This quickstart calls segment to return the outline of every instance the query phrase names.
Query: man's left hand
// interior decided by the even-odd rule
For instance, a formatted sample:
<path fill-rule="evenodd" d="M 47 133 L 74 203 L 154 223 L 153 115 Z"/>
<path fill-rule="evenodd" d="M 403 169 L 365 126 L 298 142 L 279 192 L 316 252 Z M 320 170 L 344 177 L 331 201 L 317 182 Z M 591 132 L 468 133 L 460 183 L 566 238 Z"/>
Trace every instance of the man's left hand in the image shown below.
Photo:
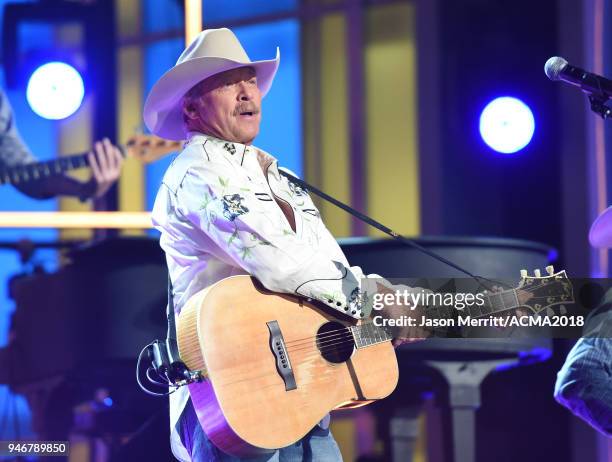
<path fill-rule="evenodd" d="M 101 141 L 97 141 L 94 145 L 94 150 L 88 154 L 88 158 L 92 173 L 91 179 L 82 186 L 86 192 L 84 195 L 87 198 L 97 198 L 102 197 L 117 180 L 119 178 L 123 161 L 123 156 L 117 147 L 112 144 L 108 138 L 105 138 Z"/>

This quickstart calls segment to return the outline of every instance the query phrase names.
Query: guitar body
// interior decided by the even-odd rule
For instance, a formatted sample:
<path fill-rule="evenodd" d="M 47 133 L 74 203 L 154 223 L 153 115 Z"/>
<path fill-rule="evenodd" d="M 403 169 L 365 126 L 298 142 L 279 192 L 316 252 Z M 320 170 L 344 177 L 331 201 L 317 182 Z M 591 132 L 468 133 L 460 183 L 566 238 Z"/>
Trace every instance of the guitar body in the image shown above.
<path fill-rule="evenodd" d="M 357 407 L 388 396 L 397 385 L 398 368 L 394 350 L 389 341 L 357 349 L 350 342 L 352 335 L 347 327 L 355 324 L 350 321 L 342 321 L 320 308 L 297 297 L 267 292 L 249 276 L 236 276 L 224 280 L 196 294 L 186 303 L 178 319 L 177 330 L 180 355 L 191 370 L 204 370 L 207 377 L 203 382 L 189 384 L 189 390 L 199 421 L 210 440 L 224 452 L 238 456 L 256 455 L 290 445 L 304 436 L 332 409 Z"/>

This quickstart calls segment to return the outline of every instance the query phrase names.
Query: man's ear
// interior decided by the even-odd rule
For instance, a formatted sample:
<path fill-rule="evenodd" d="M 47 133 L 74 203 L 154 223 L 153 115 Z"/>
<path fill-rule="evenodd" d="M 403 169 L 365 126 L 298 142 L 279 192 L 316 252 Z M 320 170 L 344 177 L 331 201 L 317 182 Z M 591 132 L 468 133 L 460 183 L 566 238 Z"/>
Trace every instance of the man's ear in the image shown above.
<path fill-rule="evenodd" d="M 198 117 L 198 113 L 195 105 L 192 101 L 184 100 L 183 105 L 183 115 L 192 120 L 197 118 Z"/>

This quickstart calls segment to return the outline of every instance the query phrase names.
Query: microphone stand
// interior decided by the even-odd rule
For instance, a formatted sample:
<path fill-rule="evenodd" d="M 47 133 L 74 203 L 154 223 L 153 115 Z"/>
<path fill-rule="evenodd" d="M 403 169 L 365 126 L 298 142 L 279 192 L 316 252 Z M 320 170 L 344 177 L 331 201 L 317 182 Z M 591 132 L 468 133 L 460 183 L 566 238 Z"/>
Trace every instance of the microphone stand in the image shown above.
<path fill-rule="evenodd" d="M 612 116 L 612 109 L 606 105 L 607 102 L 610 98 L 606 95 L 602 93 L 587 93 L 590 103 L 592 111 L 599 115 L 605 120 Z"/>

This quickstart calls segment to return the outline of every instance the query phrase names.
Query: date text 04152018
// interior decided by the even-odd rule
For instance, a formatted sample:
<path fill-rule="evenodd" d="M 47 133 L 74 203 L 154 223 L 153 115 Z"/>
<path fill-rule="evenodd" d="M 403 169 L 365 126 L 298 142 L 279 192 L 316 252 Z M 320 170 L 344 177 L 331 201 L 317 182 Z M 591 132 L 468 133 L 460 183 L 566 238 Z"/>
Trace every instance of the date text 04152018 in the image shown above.
<path fill-rule="evenodd" d="M 0 441 L 0 456 L 11 456 L 15 457 L 22 456 L 69 456 L 69 443 L 66 441 Z"/>

